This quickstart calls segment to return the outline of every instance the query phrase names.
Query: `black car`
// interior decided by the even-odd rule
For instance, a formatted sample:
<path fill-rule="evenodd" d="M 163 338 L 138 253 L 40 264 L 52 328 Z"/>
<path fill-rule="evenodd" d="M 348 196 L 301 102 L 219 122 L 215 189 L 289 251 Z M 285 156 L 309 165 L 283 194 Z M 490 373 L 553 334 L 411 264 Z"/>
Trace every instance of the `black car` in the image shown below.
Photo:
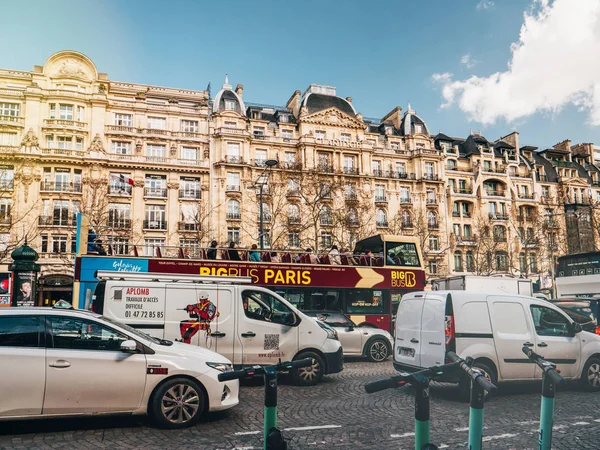
<path fill-rule="evenodd" d="M 562 299 L 558 300 L 554 300 L 552 303 L 560 308 L 574 321 L 580 324 L 584 330 L 600 335 L 600 325 L 599 321 L 600 313 L 600 298 L 582 298 Z"/>

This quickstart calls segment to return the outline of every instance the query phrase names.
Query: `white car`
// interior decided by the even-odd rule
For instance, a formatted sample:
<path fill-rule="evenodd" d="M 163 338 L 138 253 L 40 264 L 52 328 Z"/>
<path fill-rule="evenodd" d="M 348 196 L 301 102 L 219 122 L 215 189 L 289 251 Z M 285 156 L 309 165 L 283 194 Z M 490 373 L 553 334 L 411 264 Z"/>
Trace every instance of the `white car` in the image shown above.
<path fill-rule="evenodd" d="M 130 327 L 90 312 L 70 309 L 28 308 L 0 308 L 0 367 L 5 368 L 0 384 L 3 399 L 0 403 L 0 420 L 107 414 L 148 414 L 158 426 L 169 428 L 182 428 L 196 423 L 205 412 L 228 409 L 238 404 L 239 381 L 218 382 L 219 372 L 233 370 L 230 361 L 213 351 L 194 346 L 150 337 Z"/>
<path fill-rule="evenodd" d="M 337 332 L 337 336 L 342 345 L 343 352 L 344 356 L 366 356 L 370 362 L 381 362 L 386 360 L 392 353 L 394 343 L 392 335 L 384 330 L 373 327 L 358 326 L 343 313 L 332 311 L 304 311 L 304 313 L 318 320 L 332 328 Z"/>

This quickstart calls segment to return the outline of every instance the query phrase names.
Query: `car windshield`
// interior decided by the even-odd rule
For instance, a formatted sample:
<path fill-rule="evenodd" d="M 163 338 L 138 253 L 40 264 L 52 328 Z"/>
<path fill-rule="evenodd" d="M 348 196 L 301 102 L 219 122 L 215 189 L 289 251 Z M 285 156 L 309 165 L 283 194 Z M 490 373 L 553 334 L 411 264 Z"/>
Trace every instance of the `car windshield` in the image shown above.
<path fill-rule="evenodd" d="M 101 319 L 107 322 L 123 329 L 132 334 L 136 336 L 150 341 L 158 344 L 167 345 L 165 340 L 151 336 L 140 331 L 126 324 L 116 321 L 105 316 L 100 316 Z"/>

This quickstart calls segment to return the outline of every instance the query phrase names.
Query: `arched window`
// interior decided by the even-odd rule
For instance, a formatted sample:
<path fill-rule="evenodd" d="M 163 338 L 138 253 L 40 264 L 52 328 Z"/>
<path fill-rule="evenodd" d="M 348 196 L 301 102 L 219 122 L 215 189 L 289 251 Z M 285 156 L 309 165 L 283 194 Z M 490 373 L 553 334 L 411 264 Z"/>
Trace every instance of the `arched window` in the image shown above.
<path fill-rule="evenodd" d="M 271 221 L 271 215 L 270 208 L 268 204 L 263 202 L 262 207 L 263 221 L 264 221 L 268 222 Z M 258 215 L 258 220 L 260 220 L 260 210 L 259 208 Z"/>
<path fill-rule="evenodd" d="M 438 224 L 437 217 L 436 213 L 432 211 L 427 211 L 427 216 L 428 228 L 432 229 L 436 229 L 438 228 Z"/>
<path fill-rule="evenodd" d="M 295 223 L 300 223 L 300 210 L 298 205 L 294 204 L 289 204 L 288 207 L 288 221 L 290 224 Z"/>
<path fill-rule="evenodd" d="M 376 214 L 376 225 L 379 227 L 387 227 L 388 225 L 387 218 L 387 214 L 385 210 L 383 209 L 377 209 Z"/>
<path fill-rule="evenodd" d="M 464 271 L 463 270 L 463 263 L 462 252 L 460 251 L 455 251 L 454 254 L 454 263 L 455 271 L 460 272 Z"/>
<path fill-rule="evenodd" d="M 323 225 L 332 225 L 333 223 L 331 213 L 331 211 L 329 207 L 325 205 L 321 208 L 319 212 L 320 220 L 320 224 Z"/>
<path fill-rule="evenodd" d="M 239 219 L 241 218 L 240 211 L 240 202 L 237 200 L 232 199 L 227 202 L 227 219 Z"/>
<path fill-rule="evenodd" d="M 349 225 L 358 225 L 358 213 L 356 209 L 354 208 L 350 208 L 347 213 L 347 221 Z"/>

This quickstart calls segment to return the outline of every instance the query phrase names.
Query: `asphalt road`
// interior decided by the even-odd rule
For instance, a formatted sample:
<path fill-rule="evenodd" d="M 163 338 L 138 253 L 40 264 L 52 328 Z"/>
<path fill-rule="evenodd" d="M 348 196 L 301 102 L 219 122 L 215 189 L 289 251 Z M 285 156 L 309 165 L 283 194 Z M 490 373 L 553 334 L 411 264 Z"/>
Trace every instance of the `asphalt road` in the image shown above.
<path fill-rule="evenodd" d="M 343 372 L 329 377 L 315 388 L 294 387 L 286 377 L 279 382 L 279 426 L 284 429 L 291 449 L 413 449 L 413 390 L 409 387 L 367 395 L 363 389 L 366 382 L 395 374 L 391 362 L 376 364 L 355 360 L 346 363 Z M 243 384 L 240 405 L 229 411 L 211 414 L 200 424 L 187 430 L 170 431 L 151 428 L 144 418 L 124 417 L 4 422 L 0 424 L 0 449 L 26 448 L 31 449 L 161 449 L 165 448 L 224 449 L 262 449 L 263 387 L 258 381 Z M 532 449 L 536 447 L 541 385 L 534 384 L 505 387 L 485 405 L 484 449 Z M 553 449 L 600 449 L 600 395 L 583 392 L 575 386 L 567 386 L 558 392 L 556 402 Z M 454 385 L 432 383 L 431 390 L 432 441 L 442 448 L 466 448 L 469 405 L 459 400 Z"/>

